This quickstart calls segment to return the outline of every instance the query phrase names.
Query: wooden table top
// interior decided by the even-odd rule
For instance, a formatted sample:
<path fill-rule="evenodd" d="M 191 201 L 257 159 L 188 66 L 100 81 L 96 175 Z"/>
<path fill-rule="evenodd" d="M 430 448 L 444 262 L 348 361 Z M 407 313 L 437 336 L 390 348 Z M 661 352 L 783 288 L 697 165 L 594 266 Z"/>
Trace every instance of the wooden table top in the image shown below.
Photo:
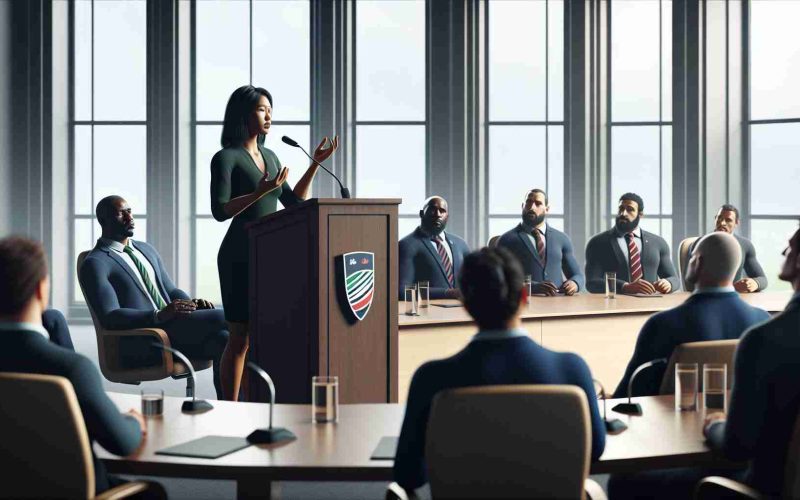
<path fill-rule="evenodd" d="M 640 314 L 653 313 L 676 307 L 685 301 L 689 296 L 689 292 L 677 292 L 669 295 L 646 297 L 619 295 L 614 299 L 607 299 L 601 294 L 582 293 L 572 297 L 562 296 L 548 297 L 534 296 L 522 314 L 522 318 L 527 320 L 611 315 L 620 314 Z M 405 302 L 399 302 L 399 329 L 445 324 L 472 323 L 472 319 L 463 307 L 439 307 L 433 304 L 459 304 L 458 300 L 432 300 L 429 308 L 421 309 L 422 313 L 418 316 L 405 316 Z M 745 302 L 773 313 L 782 311 L 792 296 L 792 291 L 767 292 L 740 295 Z"/>
<path fill-rule="evenodd" d="M 110 472 L 159 476 L 194 477 L 213 479 L 237 479 L 256 477 L 265 480 L 310 480 L 391 481 L 393 461 L 369 459 L 382 436 L 398 436 L 405 406 L 394 404 L 371 404 L 341 405 L 339 422 L 335 424 L 312 424 L 310 405 L 276 405 L 274 426 L 288 428 L 297 436 L 297 440 L 286 444 L 252 446 L 217 459 L 201 459 L 156 455 L 155 451 L 208 435 L 218 435 L 244 437 L 256 428 L 267 427 L 268 404 L 213 401 L 214 409 L 201 415 L 186 415 L 179 412 L 183 398 L 165 397 L 163 416 L 148 419 L 148 435 L 139 450 L 131 457 L 121 458 L 110 454 L 96 444 L 95 451 L 106 464 Z M 727 463 L 713 455 L 704 443 L 701 431 L 704 412 L 675 412 L 673 396 L 633 398 L 642 405 L 644 416 L 634 417 L 615 413 L 610 410 L 619 400 L 608 400 L 608 418 L 620 418 L 629 428 L 619 435 L 608 436 L 605 450 L 599 462 L 592 464 L 592 473 L 644 470 L 654 468 Z M 108 393 L 121 411 L 140 407 L 139 395 Z"/>

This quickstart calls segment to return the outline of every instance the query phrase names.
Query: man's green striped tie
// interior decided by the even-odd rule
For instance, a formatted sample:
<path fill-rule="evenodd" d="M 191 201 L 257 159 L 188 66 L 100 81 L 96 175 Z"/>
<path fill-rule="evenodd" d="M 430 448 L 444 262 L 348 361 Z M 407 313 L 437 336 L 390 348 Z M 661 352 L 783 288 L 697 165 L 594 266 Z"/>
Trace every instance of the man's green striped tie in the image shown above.
<path fill-rule="evenodd" d="M 129 255 L 138 270 L 146 289 L 159 310 L 165 308 L 167 304 L 164 301 L 162 297 L 150 279 L 148 274 L 144 266 L 134 253 L 132 248 L 126 245 L 124 248 L 124 252 Z"/>

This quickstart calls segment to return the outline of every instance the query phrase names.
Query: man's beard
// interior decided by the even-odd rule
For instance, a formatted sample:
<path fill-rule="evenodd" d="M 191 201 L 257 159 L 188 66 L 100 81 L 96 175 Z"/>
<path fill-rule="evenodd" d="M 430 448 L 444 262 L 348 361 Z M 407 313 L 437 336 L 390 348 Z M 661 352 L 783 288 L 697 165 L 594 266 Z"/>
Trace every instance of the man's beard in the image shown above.
<path fill-rule="evenodd" d="M 617 218 L 616 223 L 616 228 L 619 232 L 624 234 L 632 231 L 637 228 L 641 217 L 641 215 L 637 215 L 636 219 L 632 221 L 627 221 L 621 222 L 621 218 Z"/>
<path fill-rule="evenodd" d="M 531 210 L 530 212 L 524 212 L 522 218 L 524 224 L 532 228 L 534 228 L 538 226 L 544 222 L 546 218 L 546 213 L 537 214 Z"/>
<path fill-rule="evenodd" d="M 437 226 L 432 221 L 423 219 L 421 225 L 424 232 L 432 236 L 437 236 L 445 230 L 447 223 L 446 219 L 441 221 L 441 225 Z"/>

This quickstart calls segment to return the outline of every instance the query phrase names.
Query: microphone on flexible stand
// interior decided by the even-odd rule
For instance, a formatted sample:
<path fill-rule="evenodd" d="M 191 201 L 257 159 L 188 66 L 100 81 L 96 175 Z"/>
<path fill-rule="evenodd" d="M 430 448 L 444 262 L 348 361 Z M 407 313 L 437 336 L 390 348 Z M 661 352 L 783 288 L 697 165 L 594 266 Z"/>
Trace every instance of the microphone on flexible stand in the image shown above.
<path fill-rule="evenodd" d="M 600 387 L 600 394 L 598 395 L 603 402 L 603 413 L 602 417 L 605 425 L 606 432 L 613 435 L 618 434 L 627 429 L 627 425 L 618 419 L 614 419 L 610 420 L 607 418 L 606 403 L 607 398 L 605 389 L 601 382 L 596 379 L 592 381 Z"/>
<path fill-rule="evenodd" d="M 247 441 L 252 444 L 270 444 L 295 439 L 296 437 L 292 432 L 284 428 L 273 428 L 272 422 L 273 418 L 273 412 L 276 396 L 275 388 L 272 380 L 268 374 L 254 362 L 249 361 L 246 366 L 257 373 L 266 383 L 270 392 L 269 421 L 269 427 L 265 429 L 257 429 L 247 436 Z"/>
<path fill-rule="evenodd" d="M 181 409 L 182 413 L 198 413 L 211 410 L 213 407 L 210 403 L 204 400 L 197 400 L 195 394 L 195 386 L 196 378 L 193 366 L 187 357 L 177 350 L 173 348 L 157 342 L 153 342 L 150 346 L 169 352 L 178 357 L 180 361 L 184 363 L 188 369 L 190 378 L 187 384 L 187 397 L 193 398 L 183 402 Z"/>
<path fill-rule="evenodd" d="M 349 189 L 344 186 L 340 180 L 334 173 L 318 162 L 296 141 L 285 135 L 282 138 L 282 142 L 290 146 L 298 148 L 315 164 L 324 170 L 332 176 L 338 183 L 340 187 L 341 196 L 343 199 L 347 199 L 351 198 L 350 194 Z"/>
<path fill-rule="evenodd" d="M 640 372 L 655 365 L 668 362 L 666 358 L 658 358 L 644 363 L 635 369 L 630 378 L 627 389 L 628 401 L 627 403 L 621 403 L 612 408 L 614 412 L 640 416 L 642 415 L 642 407 L 637 403 L 631 403 L 632 387 L 633 381 Z"/>

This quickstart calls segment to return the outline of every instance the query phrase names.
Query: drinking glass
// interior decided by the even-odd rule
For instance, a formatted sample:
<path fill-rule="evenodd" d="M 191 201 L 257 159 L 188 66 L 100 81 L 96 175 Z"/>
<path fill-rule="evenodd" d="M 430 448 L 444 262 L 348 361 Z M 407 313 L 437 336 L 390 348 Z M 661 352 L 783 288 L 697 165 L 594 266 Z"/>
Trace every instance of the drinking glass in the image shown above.
<path fill-rule="evenodd" d="M 705 410 L 717 410 L 725 412 L 727 407 L 727 364 L 721 363 L 703 363 L 703 402 Z"/>
<path fill-rule="evenodd" d="M 526 299 L 526 303 L 530 305 L 532 293 L 532 283 L 533 283 L 531 275 L 526 275 L 524 279 L 524 286 L 527 294 Z"/>
<path fill-rule="evenodd" d="M 405 286 L 404 298 L 406 306 L 405 313 L 407 315 L 418 315 L 417 290 L 416 286 Z"/>
<path fill-rule="evenodd" d="M 163 408 L 164 392 L 160 389 L 141 389 L 141 413 L 146 417 L 158 416 L 163 414 Z"/>
<path fill-rule="evenodd" d="M 338 422 L 338 377 L 334 376 L 314 376 L 312 379 L 312 421 L 316 423 Z"/>
<path fill-rule="evenodd" d="M 694 411 L 697 409 L 698 363 L 677 363 L 675 366 L 675 408 L 679 411 Z"/>
<path fill-rule="evenodd" d="M 417 283 L 418 293 L 418 305 L 419 309 L 425 308 L 429 308 L 430 294 L 430 286 L 429 281 L 421 281 Z"/>
<path fill-rule="evenodd" d="M 616 272 L 605 272 L 605 298 L 611 299 L 615 299 L 616 295 Z"/>

